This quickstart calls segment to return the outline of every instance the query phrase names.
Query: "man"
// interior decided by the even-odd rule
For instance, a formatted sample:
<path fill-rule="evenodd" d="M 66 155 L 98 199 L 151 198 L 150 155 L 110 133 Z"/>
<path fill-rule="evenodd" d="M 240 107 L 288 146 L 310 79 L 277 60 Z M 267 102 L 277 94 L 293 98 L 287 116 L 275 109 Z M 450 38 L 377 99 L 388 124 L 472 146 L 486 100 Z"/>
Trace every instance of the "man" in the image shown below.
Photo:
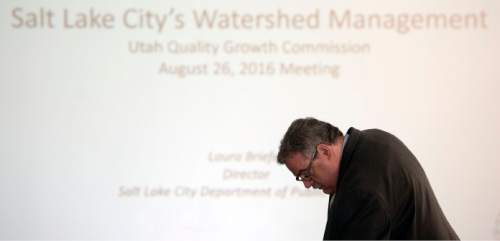
<path fill-rule="evenodd" d="M 327 222 L 323 239 L 419 239 L 423 240 L 438 239 L 459 239 L 448 222 L 440 207 L 424 172 L 416 158 L 398 138 L 386 132 L 375 129 L 361 131 L 351 127 L 345 136 L 338 128 L 328 123 L 311 118 L 296 119 L 288 129 L 281 142 L 277 158 L 279 163 L 285 164 L 298 181 L 302 181 L 306 188 L 317 188 L 330 195 L 330 202 Z"/>

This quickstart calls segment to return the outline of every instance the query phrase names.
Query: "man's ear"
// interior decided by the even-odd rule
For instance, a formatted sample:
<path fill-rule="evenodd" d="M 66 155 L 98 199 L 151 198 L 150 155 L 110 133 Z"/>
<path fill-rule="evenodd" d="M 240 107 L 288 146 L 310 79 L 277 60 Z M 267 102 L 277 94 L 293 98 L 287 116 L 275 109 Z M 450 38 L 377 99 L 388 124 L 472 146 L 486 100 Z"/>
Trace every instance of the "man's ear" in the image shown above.
<path fill-rule="evenodd" d="M 321 156 L 326 156 L 327 159 L 329 159 L 332 154 L 332 150 L 330 149 L 330 145 L 324 144 L 318 144 L 317 146 L 317 150 L 318 154 L 323 155 Z"/>

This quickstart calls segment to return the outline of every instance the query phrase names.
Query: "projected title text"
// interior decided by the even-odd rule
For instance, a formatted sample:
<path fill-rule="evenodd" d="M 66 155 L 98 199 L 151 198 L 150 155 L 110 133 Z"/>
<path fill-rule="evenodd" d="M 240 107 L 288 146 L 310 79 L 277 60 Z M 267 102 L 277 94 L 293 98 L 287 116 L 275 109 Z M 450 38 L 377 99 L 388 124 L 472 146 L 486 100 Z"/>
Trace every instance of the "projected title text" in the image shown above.
<path fill-rule="evenodd" d="M 135 8 L 126 9 L 118 14 L 93 8 L 75 10 L 65 8 L 56 10 L 44 8 L 28 9 L 21 7 L 13 7 L 11 11 L 11 18 L 10 27 L 17 29 L 55 29 L 59 28 L 76 30 L 93 29 L 103 30 L 121 27 L 132 30 L 146 30 L 161 33 L 173 30 L 193 29 L 206 30 L 313 30 L 325 28 L 332 30 L 385 30 L 392 31 L 402 34 L 417 30 L 437 29 L 464 30 L 487 29 L 486 12 L 482 10 L 475 12 L 453 13 L 362 13 L 347 9 L 342 10 L 332 9 L 322 10 L 318 9 L 305 13 L 290 13 L 280 9 L 262 13 L 245 13 L 237 11 L 223 11 L 215 9 L 206 9 L 192 10 L 188 13 L 180 12 L 174 8 L 163 10 L 151 10 Z"/>

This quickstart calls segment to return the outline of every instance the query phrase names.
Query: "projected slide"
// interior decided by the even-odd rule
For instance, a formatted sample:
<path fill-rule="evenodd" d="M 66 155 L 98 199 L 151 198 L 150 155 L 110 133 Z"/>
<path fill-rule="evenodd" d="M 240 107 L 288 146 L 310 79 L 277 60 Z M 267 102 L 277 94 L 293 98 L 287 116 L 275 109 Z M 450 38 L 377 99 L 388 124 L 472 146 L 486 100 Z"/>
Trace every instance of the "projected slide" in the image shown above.
<path fill-rule="evenodd" d="M 279 143 L 293 119 L 311 116 L 334 124 L 344 132 L 351 126 L 359 129 L 378 128 L 391 132 L 402 139 L 418 158 L 426 172 L 447 218 L 461 239 L 500 239 L 500 158 L 497 154 L 500 132 L 500 57 L 500 2 L 494 1 L 311 1 L 262 1 L 252 2 L 224 1 L 81 1 L 9 1 L 0 2 L 0 239 L 156 239 L 179 240 L 317 240 L 322 238 L 327 216 L 328 196 L 319 191 L 306 189 L 284 166 L 278 165 L 276 159 Z"/>

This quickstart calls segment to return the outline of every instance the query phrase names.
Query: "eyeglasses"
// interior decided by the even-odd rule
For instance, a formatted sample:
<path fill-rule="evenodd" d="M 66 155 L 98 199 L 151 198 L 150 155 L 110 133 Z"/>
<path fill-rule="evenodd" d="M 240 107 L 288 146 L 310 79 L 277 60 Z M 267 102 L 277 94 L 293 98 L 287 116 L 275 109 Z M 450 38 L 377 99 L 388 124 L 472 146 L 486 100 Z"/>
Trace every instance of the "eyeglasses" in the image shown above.
<path fill-rule="evenodd" d="M 313 153 L 312 158 L 310 162 L 306 168 L 300 171 L 296 177 L 296 181 L 307 181 L 311 180 L 311 175 L 310 171 L 312 166 L 312 164 L 316 157 L 317 153 L 317 148 L 315 148 Z"/>

